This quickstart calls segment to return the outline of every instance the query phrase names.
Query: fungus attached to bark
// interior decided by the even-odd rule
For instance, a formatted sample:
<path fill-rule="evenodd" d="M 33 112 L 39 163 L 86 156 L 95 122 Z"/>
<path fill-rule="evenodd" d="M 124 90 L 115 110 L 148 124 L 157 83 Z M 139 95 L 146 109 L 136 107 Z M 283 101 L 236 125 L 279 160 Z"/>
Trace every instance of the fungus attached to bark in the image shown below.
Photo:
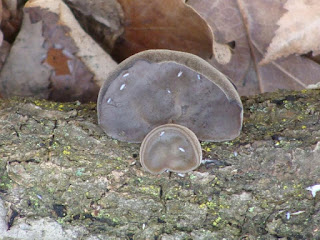
<path fill-rule="evenodd" d="M 132 56 L 121 63 L 108 76 L 100 90 L 97 105 L 99 124 L 108 135 L 118 140 L 130 142 L 141 142 L 148 133 L 157 126 L 170 123 L 183 125 L 193 131 L 200 140 L 211 141 L 220 141 L 233 139 L 239 135 L 242 124 L 243 109 L 241 101 L 235 88 L 225 76 L 201 58 L 188 53 L 166 50 L 148 50 Z"/>
<path fill-rule="evenodd" d="M 149 172 L 157 174 L 164 172 L 165 170 L 169 170 L 173 172 L 185 173 L 195 169 L 201 164 L 202 154 L 201 146 L 195 134 L 189 129 L 180 125 L 174 124 L 166 124 L 155 128 L 144 138 L 140 150 L 140 161 L 143 167 Z"/>

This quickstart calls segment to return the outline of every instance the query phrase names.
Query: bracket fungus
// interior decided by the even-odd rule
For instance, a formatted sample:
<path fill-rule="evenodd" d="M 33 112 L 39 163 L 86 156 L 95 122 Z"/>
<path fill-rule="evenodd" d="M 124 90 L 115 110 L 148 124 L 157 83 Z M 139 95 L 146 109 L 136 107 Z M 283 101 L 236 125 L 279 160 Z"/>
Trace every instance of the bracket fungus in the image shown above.
<path fill-rule="evenodd" d="M 103 130 L 110 136 L 121 141 L 134 142 L 141 142 L 150 131 L 158 126 L 170 123 L 182 125 L 192 130 L 201 141 L 221 141 L 233 139 L 239 135 L 242 126 L 243 108 L 240 98 L 235 88 L 225 75 L 221 73 L 204 60 L 192 54 L 168 50 L 148 50 L 134 55 L 120 63 L 108 76 L 100 90 L 97 103 L 98 121 Z"/>
<path fill-rule="evenodd" d="M 166 124 L 157 127 L 147 134 L 141 145 L 140 152 L 140 160 L 143 167 L 148 171 L 152 173 L 157 174 L 164 172 L 165 170 L 169 170 L 173 172 L 185 173 L 195 169 L 201 164 L 202 154 L 201 146 L 195 134 L 189 129 L 180 125 L 174 124 Z"/>
<path fill-rule="evenodd" d="M 242 126 L 243 110 L 240 98 L 235 88 L 225 75 L 221 73 L 204 60 L 192 54 L 168 50 L 148 50 L 134 55 L 122 62 L 108 76 L 99 93 L 97 105 L 98 117 L 98 122 L 107 135 L 122 141 L 133 142 L 142 142 L 140 153 L 140 161 L 144 168 L 152 173 L 160 173 L 166 170 L 183 173 L 193 170 L 200 165 L 202 156 L 201 147 L 198 139 L 206 141 L 221 141 L 233 139 L 239 135 Z"/>

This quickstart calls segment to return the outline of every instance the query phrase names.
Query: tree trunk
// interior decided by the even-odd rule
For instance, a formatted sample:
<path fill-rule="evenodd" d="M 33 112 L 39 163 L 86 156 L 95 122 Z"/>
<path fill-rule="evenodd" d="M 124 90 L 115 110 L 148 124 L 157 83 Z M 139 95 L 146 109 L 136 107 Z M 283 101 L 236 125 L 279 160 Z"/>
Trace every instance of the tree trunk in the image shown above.
<path fill-rule="evenodd" d="M 139 144 L 127 144 L 107 137 L 97 124 L 96 104 L 60 103 L 29 99 L 18 99 L 0 100 L 0 239 L 168 239 L 259 239 L 320 239 L 320 193 L 317 194 L 317 185 L 320 181 L 320 90 L 305 90 L 300 92 L 282 91 L 242 99 L 244 106 L 244 125 L 241 135 L 233 141 L 217 143 L 201 143 L 205 161 L 198 169 L 187 174 L 166 173 L 159 175 L 152 175 L 144 171 L 139 162 Z"/>

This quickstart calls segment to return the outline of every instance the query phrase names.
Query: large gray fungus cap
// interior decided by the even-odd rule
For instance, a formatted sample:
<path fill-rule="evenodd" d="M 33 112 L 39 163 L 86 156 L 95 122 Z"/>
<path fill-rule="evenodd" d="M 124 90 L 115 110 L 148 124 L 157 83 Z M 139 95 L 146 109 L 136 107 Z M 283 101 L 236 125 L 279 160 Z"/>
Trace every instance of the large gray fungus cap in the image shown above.
<path fill-rule="evenodd" d="M 150 131 L 158 126 L 170 123 L 183 125 L 193 131 L 200 140 L 209 141 L 221 141 L 233 139 L 239 135 L 242 125 L 243 107 L 239 96 L 235 88 L 226 76 L 202 59 L 189 53 L 167 50 L 148 50 L 131 56 L 118 65 L 114 71 L 110 73 L 100 90 L 97 103 L 98 117 L 99 124 L 107 135 L 122 141 L 133 142 L 141 142 Z"/>

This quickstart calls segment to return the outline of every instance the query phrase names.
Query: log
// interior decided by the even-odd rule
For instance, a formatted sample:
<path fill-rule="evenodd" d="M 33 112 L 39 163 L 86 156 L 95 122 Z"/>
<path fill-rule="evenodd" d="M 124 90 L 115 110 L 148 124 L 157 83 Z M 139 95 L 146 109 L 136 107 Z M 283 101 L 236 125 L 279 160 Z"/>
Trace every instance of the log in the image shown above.
<path fill-rule="evenodd" d="M 201 142 L 204 160 L 202 165 L 196 170 L 186 174 L 166 173 L 159 175 L 153 175 L 144 171 L 139 162 L 139 144 L 130 144 L 112 139 L 104 134 L 97 124 L 96 104 L 64 103 L 58 103 L 42 100 L 15 98 L 0 101 L 0 239 L 165 239 L 259 239 L 320 239 L 320 193 L 316 193 L 320 188 L 320 90 L 304 90 L 302 91 L 281 91 L 242 98 L 244 106 L 244 123 L 241 135 L 233 141 L 217 143 Z"/>

